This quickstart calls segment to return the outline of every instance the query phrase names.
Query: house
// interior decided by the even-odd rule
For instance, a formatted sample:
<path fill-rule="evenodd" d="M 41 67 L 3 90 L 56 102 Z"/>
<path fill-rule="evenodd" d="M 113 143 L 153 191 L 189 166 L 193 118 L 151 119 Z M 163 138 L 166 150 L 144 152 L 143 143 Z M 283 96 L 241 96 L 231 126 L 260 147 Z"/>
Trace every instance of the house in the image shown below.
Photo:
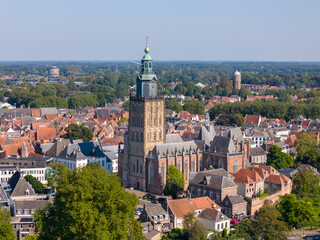
<path fill-rule="evenodd" d="M 250 155 L 250 160 L 249 160 L 251 164 L 266 164 L 267 160 L 267 156 L 264 150 L 259 146 L 260 147 L 250 148 L 250 152 L 249 157 Z"/>
<path fill-rule="evenodd" d="M 190 180 L 189 185 L 189 190 L 192 197 L 198 197 L 207 196 L 211 199 L 218 203 L 218 204 L 222 202 L 224 198 L 228 195 L 237 195 L 238 185 L 233 182 L 233 176 L 224 170 L 222 169 L 214 169 L 216 170 L 211 170 L 199 172 Z"/>
<path fill-rule="evenodd" d="M 238 190 L 238 195 L 239 195 L 243 197 L 251 197 L 257 193 L 259 192 L 263 192 L 264 190 L 264 180 L 258 173 L 254 168 L 250 168 L 246 169 L 242 169 L 237 172 L 237 173 L 233 174 L 235 178 L 234 177 L 234 182 L 238 184 L 239 185 Z"/>
<path fill-rule="evenodd" d="M 25 180 L 22 172 L 16 171 L 9 180 L 8 183 L 8 184 L 10 187 L 9 195 L 12 200 L 22 200 L 31 199 L 29 200 L 35 199 L 37 195 L 31 185 Z"/>
<path fill-rule="evenodd" d="M 244 124 L 246 128 L 248 128 L 254 126 L 259 126 L 261 122 L 261 116 L 259 115 L 247 115 L 245 116 L 245 120 Z"/>
<path fill-rule="evenodd" d="M 149 222 L 152 224 L 152 228 L 155 230 L 160 232 L 163 231 L 167 232 L 170 228 L 170 221 L 169 214 L 162 208 L 161 204 L 155 204 L 145 201 L 143 205 L 143 209 L 140 214 L 139 219 L 141 222 Z"/>
<path fill-rule="evenodd" d="M 265 179 L 265 189 L 266 191 L 270 191 L 271 193 L 278 192 L 282 192 L 282 195 L 291 193 L 292 187 L 292 180 L 284 175 L 282 174 L 274 174 L 272 175 L 271 175 Z"/>
<path fill-rule="evenodd" d="M 142 232 L 144 236 L 147 240 L 161 240 L 162 236 L 161 232 L 154 230 L 152 226 L 151 222 L 142 222 L 141 224 L 142 228 Z"/>
<path fill-rule="evenodd" d="M 168 200 L 168 205 L 169 211 L 171 218 L 173 226 L 173 228 L 183 228 L 183 224 L 182 226 L 184 216 L 189 213 L 195 213 L 195 212 L 189 200 L 190 199 L 185 198 L 184 199 Z"/>
<path fill-rule="evenodd" d="M 246 201 L 240 196 L 239 195 L 231 196 L 228 195 L 224 200 L 221 205 L 222 207 L 222 213 L 231 218 L 233 218 L 247 215 L 247 201 Z"/>
<path fill-rule="evenodd" d="M 190 199 L 191 203 L 192 206 L 195 212 L 196 216 L 197 216 L 204 210 L 208 208 L 213 208 L 219 211 L 221 210 L 221 207 L 212 200 L 207 196 L 203 197 L 194 198 Z"/>
<path fill-rule="evenodd" d="M 230 218 L 229 218 L 219 211 L 215 209 L 209 208 L 204 210 L 198 215 L 198 217 L 199 221 L 203 224 L 206 229 L 212 231 L 217 231 L 219 232 L 226 228 L 229 233 L 230 227 Z"/>

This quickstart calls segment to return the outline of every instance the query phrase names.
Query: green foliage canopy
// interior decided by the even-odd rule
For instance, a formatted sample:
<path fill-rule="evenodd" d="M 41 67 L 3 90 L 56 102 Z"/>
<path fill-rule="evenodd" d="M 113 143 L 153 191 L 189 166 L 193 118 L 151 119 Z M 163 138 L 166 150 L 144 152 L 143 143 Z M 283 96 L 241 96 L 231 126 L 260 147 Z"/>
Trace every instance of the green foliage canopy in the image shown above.
<path fill-rule="evenodd" d="M 8 210 L 0 208 L 0 240 L 15 240 L 16 238 L 15 234 L 13 233 L 13 229 L 11 223 L 10 224 L 11 220 L 10 212 Z"/>
<path fill-rule="evenodd" d="M 31 184 L 33 189 L 34 189 L 36 193 L 40 194 L 44 193 L 44 188 L 42 183 L 34 177 L 31 175 L 27 175 L 23 178 L 25 178 L 25 180 Z"/>
<path fill-rule="evenodd" d="M 140 240 L 144 239 L 140 223 L 134 219 L 134 215 L 135 209 L 138 203 L 136 196 L 125 191 L 118 180 L 117 176 L 109 174 L 103 169 L 99 168 L 93 168 L 89 166 L 78 169 L 70 170 L 65 168 L 59 172 L 59 176 L 56 180 L 56 196 L 53 203 L 48 204 L 44 209 L 36 211 L 34 218 L 39 236 L 39 240 L 49 239 L 56 240 L 62 240 L 71 239 L 75 240 L 94 239 L 98 240 L 113 239 L 125 239 Z"/>
<path fill-rule="evenodd" d="M 164 190 L 164 194 L 166 195 L 170 195 L 174 198 L 175 198 L 183 191 L 184 187 L 184 176 L 182 172 L 176 167 L 173 165 L 169 165 L 168 170 L 166 185 Z"/>
<path fill-rule="evenodd" d="M 90 129 L 87 128 L 83 123 L 80 125 L 74 123 L 72 124 L 71 124 L 64 130 L 68 133 L 65 134 L 65 138 L 74 140 L 81 139 L 85 142 L 89 142 L 92 140 L 93 136 L 93 135 Z"/>
<path fill-rule="evenodd" d="M 280 169 L 287 168 L 293 166 L 294 162 L 294 160 L 292 156 L 286 153 L 283 153 L 281 148 L 275 145 L 273 145 L 269 148 L 269 152 L 267 155 L 267 165 L 270 165 L 276 169 Z"/>

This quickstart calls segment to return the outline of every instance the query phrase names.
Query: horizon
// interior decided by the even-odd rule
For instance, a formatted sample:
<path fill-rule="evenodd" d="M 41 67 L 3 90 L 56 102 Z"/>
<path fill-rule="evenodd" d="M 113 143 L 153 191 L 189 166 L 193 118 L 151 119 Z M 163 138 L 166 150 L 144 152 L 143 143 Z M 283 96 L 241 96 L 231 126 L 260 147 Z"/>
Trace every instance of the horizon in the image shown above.
<path fill-rule="evenodd" d="M 141 59 L 145 45 L 145 36 L 149 36 L 150 55 L 158 61 L 186 61 L 249 62 L 320 62 L 320 33 L 317 29 L 320 17 L 316 10 L 320 8 L 320 2 L 316 0 L 291 0 L 260 2 L 249 0 L 238 1 L 232 0 L 222 2 L 218 1 L 206 0 L 196 3 L 190 0 L 151 2 L 144 0 L 137 2 L 126 0 L 120 2 L 72 0 L 65 1 L 59 0 L 53 2 L 37 0 L 23 1 L 0 1 L 0 7 L 3 11 L 0 17 L 3 36 L 0 40 L 0 61 L 7 61 L 117 61 L 124 61 Z"/>

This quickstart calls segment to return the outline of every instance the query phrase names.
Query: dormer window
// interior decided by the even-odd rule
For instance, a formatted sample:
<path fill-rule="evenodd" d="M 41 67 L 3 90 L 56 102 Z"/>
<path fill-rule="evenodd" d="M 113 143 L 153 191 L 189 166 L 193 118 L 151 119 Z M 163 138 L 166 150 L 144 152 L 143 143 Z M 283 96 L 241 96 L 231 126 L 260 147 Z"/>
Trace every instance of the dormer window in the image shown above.
<path fill-rule="evenodd" d="M 28 188 L 25 192 L 25 195 L 28 196 L 29 195 L 29 191 Z"/>

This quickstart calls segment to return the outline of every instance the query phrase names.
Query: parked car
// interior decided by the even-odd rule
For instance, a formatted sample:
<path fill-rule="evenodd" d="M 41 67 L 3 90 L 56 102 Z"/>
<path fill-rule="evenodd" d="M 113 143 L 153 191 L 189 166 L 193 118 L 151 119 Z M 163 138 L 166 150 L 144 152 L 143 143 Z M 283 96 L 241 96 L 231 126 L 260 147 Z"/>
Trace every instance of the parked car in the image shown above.
<path fill-rule="evenodd" d="M 229 222 L 232 224 L 237 224 L 239 222 L 235 219 L 234 219 Z"/>
<path fill-rule="evenodd" d="M 147 194 L 143 196 L 143 199 L 151 200 L 156 199 L 154 195 L 150 194 Z"/>
<path fill-rule="evenodd" d="M 152 199 L 151 202 L 155 204 L 159 203 L 160 202 L 156 199 Z"/>

